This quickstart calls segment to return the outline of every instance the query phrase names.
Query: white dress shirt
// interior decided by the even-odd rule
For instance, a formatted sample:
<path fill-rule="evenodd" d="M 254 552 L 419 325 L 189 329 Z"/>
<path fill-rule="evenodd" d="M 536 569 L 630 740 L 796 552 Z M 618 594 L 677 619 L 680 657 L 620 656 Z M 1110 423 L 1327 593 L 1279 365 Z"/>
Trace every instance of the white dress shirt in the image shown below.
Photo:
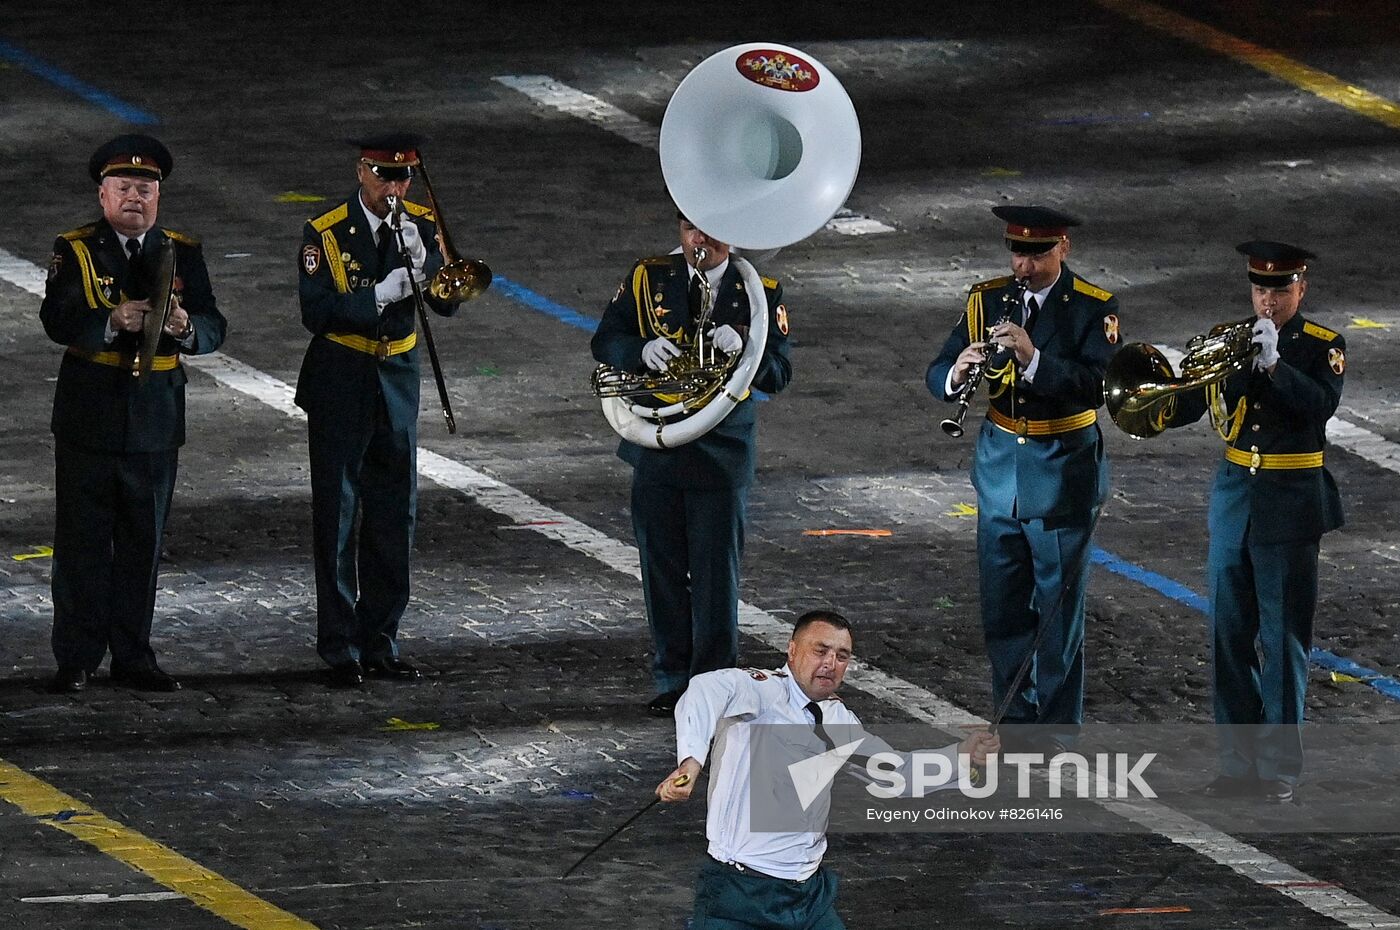
<path fill-rule="evenodd" d="M 804 832 L 753 832 L 750 827 L 752 741 L 749 728 L 756 725 L 789 724 L 813 729 L 815 721 L 807 706 L 811 700 L 785 667 L 770 671 L 727 669 L 702 674 L 692 678 L 675 711 L 678 764 L 692 757 L 703 765 L 714 749 L 707 800 L 708 806 L 706 829 L 709 855 L 721 862 L 740 865 L 766 875 L 801 881 L 816 873 L 827 847 L 825 830 Z M 838 746 L 862 737 L 861 755 L 893 751 L 883 740 L 865 733 L 859 718 L 836 697 L 819 702 L 824 728 L 834 732 Z M 957 743 L 939 751 L 956 760 Z M 813 730 L 814 754 L 825 748 Z M 829 805 L 829 784 L 824 799 L 816 803 Z"/>

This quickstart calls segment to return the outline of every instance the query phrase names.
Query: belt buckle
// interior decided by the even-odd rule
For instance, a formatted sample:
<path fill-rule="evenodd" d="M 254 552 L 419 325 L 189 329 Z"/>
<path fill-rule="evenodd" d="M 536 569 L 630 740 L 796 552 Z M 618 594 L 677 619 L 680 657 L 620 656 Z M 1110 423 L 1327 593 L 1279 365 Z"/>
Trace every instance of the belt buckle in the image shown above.
<path fill-rule="evenodd" d="M 1024 437 L 1028 435 L 1028 421 L 1026 417 L 1022 416 L 1017 419 L 1015 424 L 1016 430 L 1016 434 L 1021 437 Z"/>
<path fill-rule="evenodd" d="M 380 336 L 375 348 L 374 353 L 376 360 L 381 361 L 385 360 L 389 354 L 389 340 L 387 336 Z"/>
<path fill-rule="evenodd" d="M 1250 459 L 1250 466 L 1252 472 L 1258 469 L 1262 463 L 1262 457 L 1260 453 L 1252 451 Z"/>

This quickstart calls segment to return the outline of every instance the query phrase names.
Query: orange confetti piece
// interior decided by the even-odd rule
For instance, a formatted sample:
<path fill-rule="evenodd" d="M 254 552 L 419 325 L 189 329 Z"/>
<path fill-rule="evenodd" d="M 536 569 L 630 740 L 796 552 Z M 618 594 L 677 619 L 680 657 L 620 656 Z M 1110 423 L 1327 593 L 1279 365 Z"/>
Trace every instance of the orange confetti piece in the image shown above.
<path fill-rule="evenodd" d="M 1120 908 L 1105 909 L 1098 912 L 1099 916 L 1142 915 L 1178 913 L 1186 913 L 1191 912 L 1190 906 L 1176 906 Z"/>
<path fill-rule="evenodd" d="M 888 529 L 820 529 L 803 531 L 803 536 L 856 536 L 880 538 L 892 536 L 892 531 Z"/>

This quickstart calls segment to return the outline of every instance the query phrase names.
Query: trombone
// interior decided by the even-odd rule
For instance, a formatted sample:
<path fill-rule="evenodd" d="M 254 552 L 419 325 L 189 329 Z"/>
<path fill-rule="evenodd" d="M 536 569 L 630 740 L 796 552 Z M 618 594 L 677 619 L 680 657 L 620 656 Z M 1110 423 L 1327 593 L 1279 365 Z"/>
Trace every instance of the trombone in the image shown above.
<path fill-rule="evenodd" d="M 436 220 L 437 233 L 445 262 L 428 284 L 428 293 L 436 299 L 447 302 L 459 302 L 474 299 L 490 287 L 492 276 L 489 266 L 479 260 L 459 258 L 453 248 L 444 218 L 437 203 L 426 167 L 420 154 L 418 169 L 422 176 L 430 208 Z M 405 268 L 409 270 L 409 278 L 419 322 L 422 330 L 449 434 L 456 434 L 456 424 L 430 326 L 423 292 L 413 271 L 412 260 L 402 234 L 404 212 L 401 199 L 390 194 L 386 199 L 390 208 L 390 222 Z"/>

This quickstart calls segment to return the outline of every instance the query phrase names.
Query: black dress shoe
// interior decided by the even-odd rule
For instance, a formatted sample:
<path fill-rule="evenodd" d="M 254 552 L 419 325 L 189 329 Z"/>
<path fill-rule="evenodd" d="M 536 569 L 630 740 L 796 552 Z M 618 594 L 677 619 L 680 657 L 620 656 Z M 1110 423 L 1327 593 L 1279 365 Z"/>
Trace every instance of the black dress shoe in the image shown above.
<path fill-rule="evenodd" d="M 358 688 L 363 684 L 364 678 L 363 671 L 359 663 L 354 660 L 331 666 L 328 672 L 329 684 L 336 688 Z"/>
<path fill-rule="evenodd" d="M 377 658 L 364 661 L 365 674 L 369 677 L 398 680 L 416 680 L 422 677 L 421 672 L 413 665 L 408 662 L 396 657 Z"/>
<path fill-rule="evenodd" d="M 1292 803 L 1295 796 L 1295 786 L 1288 782 L 1280 780 L 1263 780 L 1258 783 L 1257 790 L 1257 796 L 1269 803 L 1278 804 Z"/>
<path fill-rule="evenodd" d="M 662 717 L 669 717 L 673 716 L 676 704 L 684 692 L 684 689 L 675 689 L 654 697 L 647 705 L 647 711 L 651 716 Z"/>
<path fill-rule="evenodd" d="M 181 690 L 180 682 L 153 664 L 148 666 L 127 667 L 114 665 L 111 670 L 111 679 L 114 684 L 142 691 L 170 693 Z"/>
<path fill-rule="evenodd" d="M 1216 799 L 1225 799 L 1251 797 L 1259 797 L 1260 781 L 1253 775 L 1239 776 L 1220 775 L 1211 782 L 1199 789 L 1198 793 L 1206 797 Z"/>
<path fill-rule="evenodd" d="M 88 675 L 85 669 L 70 667 L 64 668 L 60 667 L 50 682 L 49 690 L 54 693 L 76 693 L 85 690 L 88 679 Z"/>

